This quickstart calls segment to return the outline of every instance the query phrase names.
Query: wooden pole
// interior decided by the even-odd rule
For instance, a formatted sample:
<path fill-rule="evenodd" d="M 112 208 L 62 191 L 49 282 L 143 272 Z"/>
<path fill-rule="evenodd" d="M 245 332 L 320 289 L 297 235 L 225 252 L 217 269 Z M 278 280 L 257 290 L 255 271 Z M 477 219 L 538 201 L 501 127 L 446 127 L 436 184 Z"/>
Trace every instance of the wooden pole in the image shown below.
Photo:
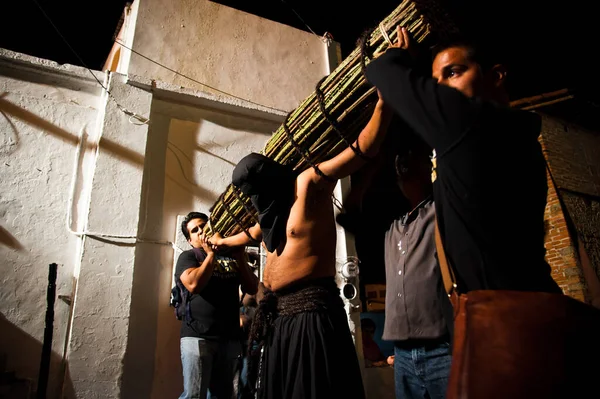
<path fill-rule="evenodd" d="M 523 110 L 537 108 L 547 105 L 574 98 L 575 97 L 571 94 L 567 88 L 555 91 L 541 94 L 535 96 L 524 98 L 510 102 L 510 106 L 516 108 L 525 109 Z"/>

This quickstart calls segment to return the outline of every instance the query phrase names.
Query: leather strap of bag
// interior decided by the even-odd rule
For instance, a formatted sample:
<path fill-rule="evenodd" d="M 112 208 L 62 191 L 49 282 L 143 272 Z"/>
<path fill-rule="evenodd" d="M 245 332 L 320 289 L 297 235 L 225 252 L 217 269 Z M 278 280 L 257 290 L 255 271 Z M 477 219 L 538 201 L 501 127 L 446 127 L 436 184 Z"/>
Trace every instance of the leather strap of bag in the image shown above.
<path fill-rule="evenodd" d="M 448 262 L 443 245 L 438 225 L 437 214 L 435 220 L 435 241 L 437 252 L 438 261 L 440 265 L 440 268 L 445 289 L 445 290 L 450 298 L 453 293 L 458 294 L 456 279 L 453 271 Z M 431 180 L 433 184 L 437 178 L 437 157 L 436 150 L 433 149 L 431 158 L 432 166 Z"/>
<path fill-rule="evenodd" d="M 457 289 L 456 280 L 454 273 L 451 267 L 449 266 L 445 252 L 442 242 L 437 220 L 436 216 L 435 223 L 435 239 L 438 258 L 439 263 L 443 281 L 446 292 L 450 297 L 453 292 L 458 293 Z"/>

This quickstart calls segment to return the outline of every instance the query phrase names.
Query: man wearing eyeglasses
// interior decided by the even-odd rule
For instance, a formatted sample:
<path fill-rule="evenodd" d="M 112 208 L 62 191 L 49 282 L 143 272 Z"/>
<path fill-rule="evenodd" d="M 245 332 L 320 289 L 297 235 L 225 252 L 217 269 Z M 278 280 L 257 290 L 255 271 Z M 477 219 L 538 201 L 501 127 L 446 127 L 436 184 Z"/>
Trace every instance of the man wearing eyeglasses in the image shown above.
<path fill-rule="evenodd" d="M 177 261 L 175 275 L 175 280 L 180 281 L 191 294 L 190 303 L 191 321 L 182 321 L 180 346 L 183 372 L 184 390 L 179 399 L 216 397 L 221 398 L 232 398 L 235 368 L 238 356 L 241 352 L 239 317 L 239 286 L 245 293 L 256 294 L 258 285 L 258 279 L 249 268 L 244 247 L 234 248 L 227 252 L 213 250 L 202 231 L 208 220 L 207 215 L 197 212 L 190 212 L 181 223 L 182 232 L 193 249 L 182 252 Z"/>

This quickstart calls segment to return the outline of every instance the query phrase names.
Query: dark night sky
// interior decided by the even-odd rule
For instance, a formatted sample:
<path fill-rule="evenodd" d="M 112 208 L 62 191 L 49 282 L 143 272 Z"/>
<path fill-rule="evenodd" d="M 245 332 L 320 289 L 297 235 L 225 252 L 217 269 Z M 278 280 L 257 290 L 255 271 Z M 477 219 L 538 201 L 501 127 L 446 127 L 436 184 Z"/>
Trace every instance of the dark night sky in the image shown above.
<path fill-rule="evenodd" d="M 354 10 L 344 12 L 345 18 L 334 17 L 333 7 L 339 7 L 345 2 L 328 2 L 329 6 L 324 8 L 316 1 L 289 0 L 285 2 L 278 0 L 261 0 L 257 1 L 218 1 L 221 3 L 308 31 L 307 27 L 291 9 L 295 9 L 302 19 L 320 36 L 326 31 L 333 33 L 335 39 L 341 43 L 345 55 L 350 52 L 363 29 L 377 23 L 397 6 L 397 1 L 377 0 L 377 7 L 361 12 Z M 112 37 L 127 0 L 105 0 L 92 7 L 88 3 L 71 0 L 37 0 L 38 4 L 42 7 L 69 42 L 89 67 L 95 69 L 101 68 L 112 45 Z M 5 2 L 2 7 L 2 14 L 7 17 L 0 26 L 0 47 L 52 60 L 61 63 L 81 64 L 64 43 L 44 17 L 34 0 L 22 0 L 18 2 Z"/>
<path fill-rule="evenodd" d="M 598 45 L 598 36 L 593 30 L 591 6 L 582 0 L 571 1 L 554 5 L 547 1 L 510 0 L 502 2 L 474 0 L 440 0 L 458 18 L 469 22 L 460 25 L 466 30 L 492 37 L 509 49 L 513 71 L 512 77 L 518 90 L 515 97 L 523 97 L 566 87 L 583 89 L 590 86 L 593 65 L 590 60 Z M 356 41 L 364 30 L 377 24 L 398 5 L 399 1 L 381 0 L 359 2 L 353 6 L 346 0 L 321 1 L 309 0 L 220 0 L 218 2 L 302 29 L 307 30 L 305 23 L 320 35 L 327 31 L 341 44 L 344 57 L 354 48 Z M 112 45 L 112 38 L 126 1 L 122 0 L 105 0 L 92 6 L 87 2 L 77 2 L 73 0 L 37 0 L 87 65 L 93 69 L 100 69 Z M 3 22 L 0 26 L 0 47 L 64 63 L 81 65 L 46 20 L 33 0 L 5 2 L 2 7 Z M 292 10 L 296 11 L 304 21 L 300 20 Z"/>

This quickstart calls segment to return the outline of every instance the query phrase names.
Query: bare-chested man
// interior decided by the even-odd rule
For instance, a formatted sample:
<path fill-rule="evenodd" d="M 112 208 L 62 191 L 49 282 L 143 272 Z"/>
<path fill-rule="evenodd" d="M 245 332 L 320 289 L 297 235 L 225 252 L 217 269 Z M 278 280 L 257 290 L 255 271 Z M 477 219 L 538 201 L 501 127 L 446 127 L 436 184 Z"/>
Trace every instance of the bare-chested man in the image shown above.
<path fill-rule="evenodd" d="M 258 378 L 259 398 L 364 398 L 364 391 L 357 357 L 340 295 L 334 279 L 335 273 L 336 229 L 331 196 L 338 179 L 348 176 L 366 163 L 365 159 L 376 155 L 384 138 L 392 113 L 379 99 L 370 121 L 360 134 L 353 148 L 347 148 L 335 157 L 298 174 L 290 168 L 254 152 L 242 159 L 233 172 L 233 184 L 250 197 L 259 214 L 259 223 L 248 230 L 250 235 L 266 247 L 267 255 L 263 281 L 266 291 L 252 326 L 251 339 L 265 347 Z M 211 243 L 217 247 L 246 245 L 250 243 L 248 235 L 244 232 L 223 239 L 218 233 L 211 238 Z"/>

